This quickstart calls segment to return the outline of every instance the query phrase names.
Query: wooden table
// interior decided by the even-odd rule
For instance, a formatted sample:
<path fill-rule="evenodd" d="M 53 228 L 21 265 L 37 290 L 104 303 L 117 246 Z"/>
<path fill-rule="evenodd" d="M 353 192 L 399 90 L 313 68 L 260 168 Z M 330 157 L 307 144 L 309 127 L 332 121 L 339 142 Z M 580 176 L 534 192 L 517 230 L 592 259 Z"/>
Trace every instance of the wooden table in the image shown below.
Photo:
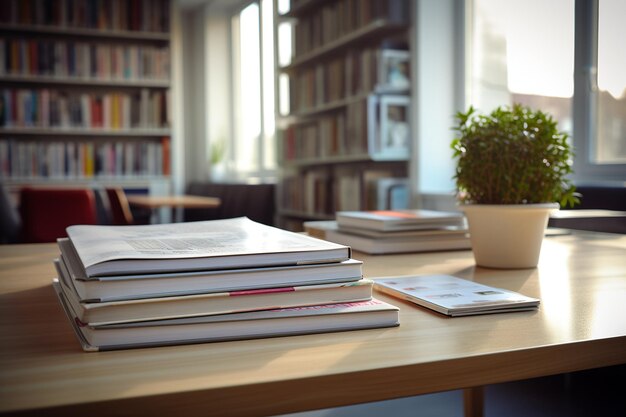
<path fill-rule="evenodd" d="M 624 211 L 597 209 L 574 209 L 572 210 L 560 210 L 550 213 L 549 226 L 559 228 L 568 228 L 573 229 L 595 231 L 619 233 L 626 233 L 626 212 Z"/>
<path fill-rule="evenodd" d="M 187 208 L 213 208 L 217 207 L 221 204 L 221 200 L 215 197 L 211 197 L 191 195 L 170 195 L 166 196 L 150 195 L 128 195 L 128 201 L 130 205 L 142 208 L 151 209 L 155 213 L 157 209 L 164 208 L 168 208 L 181 210 Z M 174 213 L 173 219 L 180 221 L 180 213 Z M 161 220 L 157 222 L 162 222 L 162 218 Z"/>
<path fill-rule="evenodd" d="M 53 244 L 0 246 L 0 412 L 24 411 L 34 415 L 109 415 L 260 416 L 331 407 L 471 387 L 626 363 L 626 236 L 575 231 L 568 235 L 546 238 L 537 270 L 495 270 L 476 267 L 470 251 L 374 256 L 354 255 L 363 260 L 366 277 L 400 274 L 448 273 L 541 298 L 539 311 L 456 318 L 449 318 L 413 305 L 377 294 L 380 298 L 400 306 L 400 327 L 304 336 L 93 353 L 83 353 L 52 291 L 51 280 L 55 275 L 51 261 L 59 253 Z"/>

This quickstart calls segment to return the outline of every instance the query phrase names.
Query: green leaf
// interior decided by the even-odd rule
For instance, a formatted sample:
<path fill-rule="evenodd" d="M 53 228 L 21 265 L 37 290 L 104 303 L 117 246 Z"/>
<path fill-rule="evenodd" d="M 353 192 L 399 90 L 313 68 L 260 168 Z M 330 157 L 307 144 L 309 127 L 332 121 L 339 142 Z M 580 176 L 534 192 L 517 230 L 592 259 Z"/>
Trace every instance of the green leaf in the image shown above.
<path fill-rule="evenodd" d="M 572 167 L 573 152 L 568 142 L 568 134 L 558 131 L 557 122 L 547 113 L 515 103 L 512 107 L 504 106 L 497 107 L 490 114 L 479 114 L 471 105 L 466 112 L 458 112 L 455 117 L 457 123 L 453 128 L 458 134 L 451 144 L 457 164 L 455 179 L 459 197 L 462 201 L 486 204 L 512 204 L 558 202 L 569 205 L 577 204 L 578 199 L 575 195 L 575 188 L 567 176 L 573 172 Z"/>

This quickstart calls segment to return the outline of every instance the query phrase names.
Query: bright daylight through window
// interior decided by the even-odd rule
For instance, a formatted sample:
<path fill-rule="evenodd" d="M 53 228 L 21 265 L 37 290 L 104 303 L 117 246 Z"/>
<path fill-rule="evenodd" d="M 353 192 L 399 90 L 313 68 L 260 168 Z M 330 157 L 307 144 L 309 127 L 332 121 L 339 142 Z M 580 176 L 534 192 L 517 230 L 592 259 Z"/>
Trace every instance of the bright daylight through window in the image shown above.
<path fill-rule="evenodd" d="M 592 157 L 596 163 L 626 163 L 626 48 L 623 43 L 626 38 L 626 28 L 623 23 L 626 16 L 626 0 L 600 0 L 599 5 L 598 34 L 598 72 L 596 141 Z"/>
<path fill-rule="evenodd" d="M 235 94 L 234 113 L 235 140 L 233 154 L 235 169 L 238 175 L 245 176 L 248 180 L 255 179 L 261 181 L 272 180 L 275 176 L 276 163 L 275 148 L 274 73 L 273 8 L 272 0 L 262 0 L 250 4 L 232 18 L 234 90 Z"/>
<path fill-rule="evenodd" d="M 590 77 L 589 87 L 593 93 L 589 99 L 595 101 L 595 105 L 591 105 L 591 128 L 584 131 L 574 132 L 574 61 L 575 53 L 583 46 L 575 44 L 575 0 L 509 0 L 505 2 L 498 0 L 475 0 L 472 21 L 470 103 L 484 111 L 490 111 L 498 105 L 520 103 L 551 113 L 558 120 L 560 129 L 567 131 L 570 135 L 582 135 L 588 149 L 577 152 L 589 164 L 626 164 L 626 53 L 622 44 L 626 36 L 623 19 L 626 14 L 626 2 L 622 0 L 599 0 L 599 10 L 597 39 L 592 37 L 590 44 L 597 40 L 597 77 Z M 596 74 L 592 67 L 591 74 Z"/>
<path fill-rule="evenodd" d="M 473 25 L 471 103 L 485 112 L 489 112 L 498 105 L 520 103 L 549 112 L 559 121 L 560 128 L 572 133 L 572 112 L 574 53 L 574 0 L 556 0 L 547 2 L 540 0 L 520 0 L 503 2 L 499 0 L 475 0 Z"/>

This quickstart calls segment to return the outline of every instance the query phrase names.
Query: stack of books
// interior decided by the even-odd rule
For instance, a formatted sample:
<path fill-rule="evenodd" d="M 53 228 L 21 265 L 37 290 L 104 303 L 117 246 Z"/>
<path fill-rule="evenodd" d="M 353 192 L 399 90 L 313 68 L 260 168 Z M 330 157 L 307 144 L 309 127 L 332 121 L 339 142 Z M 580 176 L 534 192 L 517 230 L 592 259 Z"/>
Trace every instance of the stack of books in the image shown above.
<path fill-rule="evenodd" d="M 347 211 L 336 212 L 336 221 L 313 221 L 303 223 L 308 234 L 328 241 L 349 246 L 353 249 L 370 254 L 379 254 L 471 249 L 471 245 L 465 218 L 463 213 L 426 210 L 407 210 Z"/>
<path fill-rule="evenodd" d="M 159 225 L 124 226 L 104 226 L 78 225 L 67 228 L 68 238 L 58 239 L 60 257 L 54 261 L 58 274 L 53 286 L 83 348 L 88 351 L 278 336 L 394 326 L 398 325 L 398 308 L 372 298 L 372 281 L 362 279 L 362 262 L 351 259 L 351 248 L 257 223 L 246 218 Z"/>

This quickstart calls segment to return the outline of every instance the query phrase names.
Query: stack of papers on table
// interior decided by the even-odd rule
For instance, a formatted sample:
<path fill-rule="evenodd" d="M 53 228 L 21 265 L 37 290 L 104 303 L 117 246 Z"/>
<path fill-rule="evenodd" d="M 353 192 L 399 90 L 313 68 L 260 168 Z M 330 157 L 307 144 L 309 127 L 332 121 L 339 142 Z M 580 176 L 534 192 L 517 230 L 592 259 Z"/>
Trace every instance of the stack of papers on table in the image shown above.
<path fill-rule="evenodd" d="M 57 241 L 62 255 L 54 261 L 59 277 L 53 285 L 85 351 L 275 336 L 389 326 L 398 325 L 398 309 L 372 298 L 372 282 L 362 279 L 362 262 L 352 259 L 349 247 L 263 225 L 244 218 L 163 225 L 121 226 L 72 226 L 67 229 L 68 238 Z"/>

